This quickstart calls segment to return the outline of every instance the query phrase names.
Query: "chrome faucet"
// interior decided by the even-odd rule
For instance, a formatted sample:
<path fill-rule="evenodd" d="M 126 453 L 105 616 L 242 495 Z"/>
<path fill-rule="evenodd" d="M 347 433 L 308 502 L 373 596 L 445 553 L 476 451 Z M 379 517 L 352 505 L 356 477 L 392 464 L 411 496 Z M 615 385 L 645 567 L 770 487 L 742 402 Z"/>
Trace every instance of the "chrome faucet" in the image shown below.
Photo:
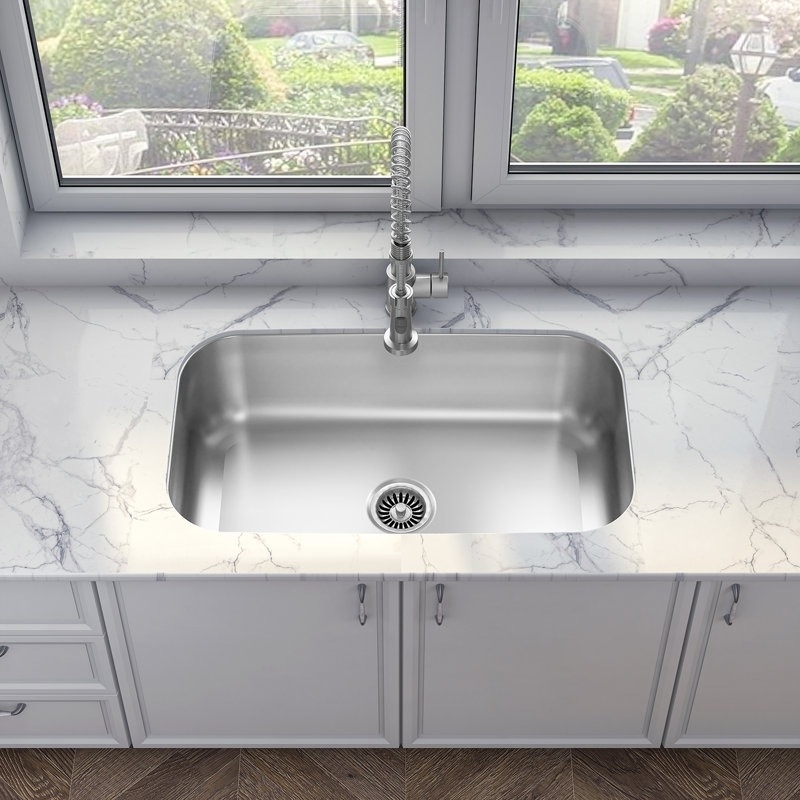
<path fill-rule="evenodd" d="M 413 352 L 418 344 L 418 333 L 413 329 L 412 318 L 416 305 L 415 297 L 448 297 L 448 277 L 444 270 L 444 251 L 439 252 L 439 275 L 417 274 L 413 265 L 410 241 L 411 183 L 411 135 L 406 127 L 398 126 L 393 130 L 391 138 L 391 231 L 390 262 L 387 268 L 387 296 L 386 309 L 390 317 L 389 325 L 384 335 L 384 343 L 387 350 L 394 355 L 405 355 Z"/>

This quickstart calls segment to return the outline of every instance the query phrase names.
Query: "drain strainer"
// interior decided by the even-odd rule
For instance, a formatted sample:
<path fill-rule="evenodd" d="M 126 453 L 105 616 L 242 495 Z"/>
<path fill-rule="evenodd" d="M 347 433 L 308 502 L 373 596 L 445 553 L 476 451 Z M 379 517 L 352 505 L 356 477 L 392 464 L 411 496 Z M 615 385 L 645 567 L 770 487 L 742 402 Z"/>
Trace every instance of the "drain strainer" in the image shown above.
<path fill-rule="evenodd" d="M 369 495 L 367 508 L 370 519 L 377 527 L 390 532 L 402 531 L 407 532 L 418 530 L 430 521 L 435 511 L 435 503 L 429 490 L 419 482 L 403 479 L 396 479 L 380 485 Z"/>

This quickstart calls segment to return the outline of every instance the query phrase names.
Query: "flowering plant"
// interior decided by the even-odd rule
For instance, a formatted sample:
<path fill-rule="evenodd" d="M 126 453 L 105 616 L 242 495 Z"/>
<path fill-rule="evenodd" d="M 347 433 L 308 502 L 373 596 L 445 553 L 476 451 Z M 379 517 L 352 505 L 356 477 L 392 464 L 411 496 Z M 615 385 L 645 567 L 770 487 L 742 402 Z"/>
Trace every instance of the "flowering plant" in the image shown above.
<path fill-rule="evenodd" d="M 688 17 L 667 17 L 659 20 L 650 30 L 648 36 L 648 50 L 652 53 L 678 58 L 683 58 L 686 52 L 688 33 Z"/>
<path fill-rule="evenodd" d="M 104 112 L 101 105 L 93 101 L 87 95 L 81 94 L 61 97 L 49 103 L 50 116 L 54 127 L 63 121 L 69 119 L 99 117 Z"/>

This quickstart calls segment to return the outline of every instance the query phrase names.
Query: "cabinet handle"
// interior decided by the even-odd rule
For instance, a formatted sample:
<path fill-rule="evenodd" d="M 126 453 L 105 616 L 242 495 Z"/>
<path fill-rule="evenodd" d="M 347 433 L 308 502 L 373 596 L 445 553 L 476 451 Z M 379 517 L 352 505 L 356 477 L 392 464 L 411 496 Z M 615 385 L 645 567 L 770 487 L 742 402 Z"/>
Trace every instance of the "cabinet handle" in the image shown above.
<path fill-rule="evenodd" d="M 9 651 L 9 647 L 6 645 L 0 645 L 0 657 L 2 657 Z"/>
<path fill-rule="evenodd" d="M 435 588 L 437 597 L 437 608 L 435 616 L 436 625 L 442 626 L 444 617 L 443 610 L 444 584 L 440 584 L 436 584 Z"/>
<path fill-rule="evenodd" d="M 732 626 L 740 597 L 740 584 L 736 583 L 731 586 L 733 597 L 733 601 L 729 612 L 723 616 L 725 622 L 728 626 Z"/>
<path fill-rule="evenodd" d="M 364 626 L 367 620 L 367 616 L 365 608 L 365 602 L 366 584 L 360 583 L 357 587 L 359 603 L 358 620 L 361 626 Z"/>
<path fill-rule="evenodd" d="M 9 717 L 16 716 L 20 714 L 24 711 L 26 707 L 26 703 L 18 703 L 14 709 L 10 711 L 0 710 L 0 717 Z"/>

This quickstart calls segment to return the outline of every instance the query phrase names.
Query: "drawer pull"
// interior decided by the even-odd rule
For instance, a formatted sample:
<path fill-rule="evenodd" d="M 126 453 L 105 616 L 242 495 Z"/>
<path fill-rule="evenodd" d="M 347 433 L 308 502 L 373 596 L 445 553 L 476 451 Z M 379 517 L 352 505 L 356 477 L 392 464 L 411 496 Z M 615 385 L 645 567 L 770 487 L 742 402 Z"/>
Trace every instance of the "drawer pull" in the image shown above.
<path fill-rule="evenodd" d="M 0 717 L 11 717 L 16 716 L 20 714 L 24 711 L 26 707 L 26 703 L 18 703 L 14 709 L 10 711 L 0 710 Z"/>
<path fill-rule="evenodd" d="M 9 647 L 6 645 L 0 645 L 0 657 L 2 657 L 9 651 Z"/>
<path fill-rule="evenodd" d="M 735 615 L 739 601 L 740 595 L 740 584 L 736 583 L 731 586 L 733 597 L 733 601 L 729 612 L 723 616 L 725 622 L 728 626 L 732 626 L 734 621 Z"/>
<path fill-rule="evenodd" d="M 443 624 L 444 615 L 443 610 L 444 585 L 440 583 L 441 584 L 436 584 L 435 588 L 437 597 L 437 607 L 435 617 L 436 624 L 440 626 Z"/>
<path fill-rule="evenodd" d="M 364 626 L 367 620 L 365 605 L 366 584 L 360 583 L 357 587 L 359 604 L 358 619 L 361 626 Z"/>

